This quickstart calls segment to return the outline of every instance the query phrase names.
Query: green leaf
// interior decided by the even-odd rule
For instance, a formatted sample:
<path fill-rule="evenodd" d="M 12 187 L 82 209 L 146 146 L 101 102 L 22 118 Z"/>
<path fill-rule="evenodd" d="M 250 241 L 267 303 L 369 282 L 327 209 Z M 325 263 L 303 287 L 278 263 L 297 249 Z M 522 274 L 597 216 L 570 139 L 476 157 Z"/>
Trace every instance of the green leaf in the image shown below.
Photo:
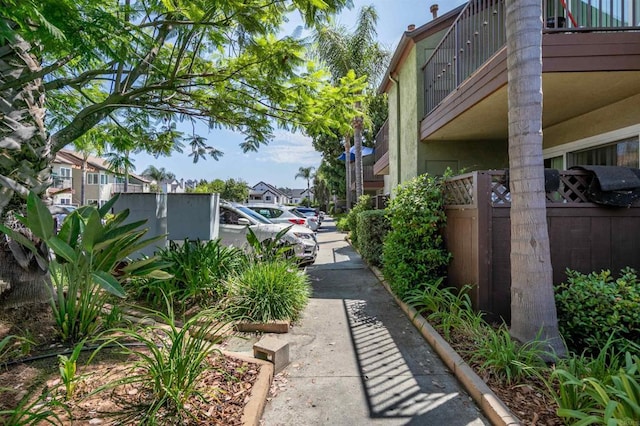
<path fill-rule="evenodd" d="M 28 226 L 35 236 L 45 241 L 47 241 L 54 233 L 54 221 L 51 213 L 39 197 L 34 192 L 30 192 L 27 201 L 27 216 Z"/>
<path fill-rule="evenodd" d="M 61 239 L 56 236 L 52 236 L 47 242 L 48 246 L 52 249 L 55 254 L 60 257 L 71 263 L 77 263 L 77 257 L 75 252 L 73 248 Z"/>
<path fill-rule="evenodd" d="M 103 289 L 112 294 L 119 297 L 123 298 L 127 295 L 124 290 L 118 281 L 110 274 L 104 271 L 96 271 L 91 274 L 94 282 L 101 286 Z"/>
<path fill-rule="evenodd" d="M 109 212 L 118 199 L 120 195 L 118 192 L 116 195 L 109 200 L 102 206 L 98 209 L 101 218 L 104 218 Z"/>
<path fill-rule="evenodd" d="M 82 234 L 82 243 L 84 248 L 89 252 L 93 251 L 94 244 L 99 239 L 103 229 L 100 216 L 96 208 L 94 208 L 89 217 L 85 226 L 84 232 Z"/>

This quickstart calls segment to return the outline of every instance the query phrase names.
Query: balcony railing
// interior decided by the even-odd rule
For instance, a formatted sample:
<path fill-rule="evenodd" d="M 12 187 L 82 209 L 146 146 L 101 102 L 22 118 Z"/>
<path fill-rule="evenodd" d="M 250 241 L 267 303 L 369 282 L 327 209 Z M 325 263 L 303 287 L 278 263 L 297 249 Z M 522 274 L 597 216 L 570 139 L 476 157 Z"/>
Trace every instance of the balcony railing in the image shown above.
<path fill-rule="evenodd" d="M 64 189 L 71 188 L 72 186 L 72 178 L 68 176 L 53 176 L 53 180 L 52 187 L 58 189 Z"/>
<path fill-rule="evenodd" d="M 129 183 L 127 186 L 127 190 L 126 192 L 131 193 L 139 193 L 144 192 L 144 190 L 143 185 L 137 184 L 133 184 Z M 125 187 L 124 183 L 113 183 L 112 186 L 112 193 L 116 193 L 125 192 L 125 191 Z"/>
<path fill-rule="evenodd" d="M 388 118 L 381 128 L 376 136 L 375 143 L 375 162 L 379 161 L 389 150 L 389 123 Z"/>
<path fill-rule="evenodd" d="M 492 56 L 506 45 L 505 10 L 505 0 L 471 0 L 463 9 L 423 67 L 425 98 L 425 116 L 429 113 Z M 545 32 L 554 32 L 613 31 L 627 29 L 640 30 L 640 3 L 636 1 L 622 0 L 548 0 L 543 2 L 543 16 L 545 16 Z"/>

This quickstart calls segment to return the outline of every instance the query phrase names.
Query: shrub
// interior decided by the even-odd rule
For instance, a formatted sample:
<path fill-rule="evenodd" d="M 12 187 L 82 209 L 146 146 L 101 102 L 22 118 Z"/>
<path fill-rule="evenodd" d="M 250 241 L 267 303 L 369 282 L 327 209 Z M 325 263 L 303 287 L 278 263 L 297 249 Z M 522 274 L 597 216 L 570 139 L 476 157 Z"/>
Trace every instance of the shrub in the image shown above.
<path fill-rule="evenodd" d="M 339 231 L 344 232 L 349 232 L 347 216 L 336 217 L 336 227 Z"/>
<path fill-rule="evenodd" d="M 500 379 L 509 385 L 515 382 L 520 382 L 525 378 L 536 375 L 545 365 L 544 359 L 548 355 L 543 349 L 538 339 L 522 344 L 513 339 L 510 335 L 505 324 L 496 330 L 487 325 L 476 330 L 478 334 L 476 336 L 477 346 L 470 354 L 470 363 L 479 365 L 481 370 Z"/>
<path fill-rule="evenodd" d="M 382 262 L 381 263 L 383 244 L 383 240 L 390 228 L 389 221 L 384 210 L 366 210 L 357 215 L 356 233 L 358 236 L 358 248 L 362 257 L 369 263 L 376 266 L 380 266 Z"/>
<path fill-rule="evenodd" d="M 618 349 L 623 351 L 628 342 L 640 341 L 640 286 L 635 271 L 630 268 L 626 268 L 621 271 L 620 277 L 614 280 L 609 270 L 594 272 L 587 275 L 567 269 L 567 281 L 556 286 L 555 296 L 560 330 L 570 349 L 576 352 L 596 352 L 605 345 L 609 338 L 613 339 Z"/>
<path fill-rule="evenodd" d="M 552 390 L 559 407 L 558 415 L 570 420 L 576 424 L 634 425 L 640 424 L 640 356 L 626 352 L 624 356 L 624 364 L 619 368 L 610 368 L 610 374 L 601 377 L 585 376 L 579 376 L 570 371 L 562 369 L 555 370 L 551 377 L 559 382 L 557 393 Z"/>
<path fill-rule="evenodd" d="M 446 221 L 441 180 L 425 174 L 403 184 L 396 189 L 395 197 L 390 200 L 386 209 L 391 228 L 385 239 L 383 251 L 383 273 L 397 297 L 403 298 L 408 290 L 416 287 L 421 283 L 433 281 L 444 276 L 446 266 L 450 259 L 450 254 L 445 250 L 441 233 Z"/>
<path fill-rule="evenodd" d="M 228 295 L 225 305 L 228 306 L 228 311 L 234 319 L 245 319 L 258 322 L 267 322 L 277 320 L 296 320 L 306 305 L 311 292 L 308 276 L 303 271 L 299 270 L 290 262 L 279 260 L 273 260 L 267 262 L 255 263 L 237 275 L 228 280 Z"/>
<path fill-rule="evenodd" d="M 194 405 L 190 402 L 191 397 L 205 400 L 205 392 L 200 386 L 200 376 L 210 366 L 206 361 L 208 356 L 219 352 L 217 345 L 222 341 L 221 331 L 227 324 L 223 318 L 223 313 L 213 310 L 204 310 L 190 318 L 179 327 L 176 323 L 173 309 L 169 301 L 165 299 L 167 314 L 158 311 L 148 310 L 149 316 L 160 320 L 164 325 L 135 329 L 122 328 L 113 330 L 128 339 L 132 339 L 136 344 L 132 345 L 119 337 L 109 339 L 94 352 L 93 358 L 102 348 L 114 344 L 118 345 L 126 354 L 135 355 L 139 358 L 131 375 L 106 385 L 104 389 L 112 388 L 123 384 L 141 382 L 147 384 L 150 389 L 150 399 L 145 413 L 141 413 L 138 424 L 156 424 L 158 418 L 165 418 L 168 424 L 186 424 L 188 420 L 195 420 Z"/>
<path fill-rule="evenodd" d="M 173 300 L 183 303 L 194 301 L 206 306 L 210 306 L 218 301 L 226 292 L 223 282 L 233 273 L 245 267 L 246 263 L 246 255 L 241 249 L 222 245 L 219 240 L 201 241 L 185 241 L 180 243 L 170 242 L 169 247 L 156 253 L 162 260 L 171 264 L 165 270 L 173 276 L 166 280 L 148 280 L 144 282 L 134 282 L 129 288 L 134 291 L 137 298 L 142 298 L 154 306 L 163 306 L 164 295 L 170 295 Z"/>
<path fill-rule="evenodd" d="M 371 209 L 372 205 L 372 201 L 370 196 L 365 194 L 361 196 L 356 204 L 349 212 L 347 216 L 347 227 L 350 232 L 351 242 L 354 246 L 354 247 L 358 247 L 357 220 L 357 216 L 362 212 Z"/>
<path fill-rule="evenodd" d="M 80 207 L 66 217 L 57 235 L 52 215 L 39 197 L 31 191 L 27 201 L 27 216 L 18 218 L 34 235 L 45 243 L 54 255 L 52 259 L 21 234 L 0 224 L 0 230 L 34 254 L 40 264 L 48 264 L 53 285 L 53 294 L 51 305 L 61 338 L 66 341 L 78 341 L 95 333 L 105 326 L 103 311 L 104 306 L 112 295 L 122 297 L 126 296 L 121 283 L 132 276 L 167 278 L 168 274 L 160 270 L 165 264 L 154 257 L 129 262 L 129 256 L 162 237 L 142 239 L 147 230 L 139 228 L 147 221 L 124 223 L 129 214 L 128 210 L 121 211 L 106 222 L 104 218 L 117 199 L 117 195 L 102 207 L 88 206 Z"/>

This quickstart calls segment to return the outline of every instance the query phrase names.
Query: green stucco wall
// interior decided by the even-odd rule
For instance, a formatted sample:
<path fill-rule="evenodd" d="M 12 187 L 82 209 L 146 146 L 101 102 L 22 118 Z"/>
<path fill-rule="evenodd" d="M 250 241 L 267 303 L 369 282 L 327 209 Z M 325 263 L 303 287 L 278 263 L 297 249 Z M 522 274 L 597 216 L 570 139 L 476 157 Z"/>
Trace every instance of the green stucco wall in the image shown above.
<path fill-rule="evenodd" d="M 467 172 L 476 170 L 499 169 L 508 167 L 508 140 L 497 140 L 475 141 L 442 141 L 425 143 L 421 142 L 421 150 L 424 154 L 420 173 L 428 173 L 438 175 L 442 175 L 448 166 L 456 173 L 463 170 Z"/>

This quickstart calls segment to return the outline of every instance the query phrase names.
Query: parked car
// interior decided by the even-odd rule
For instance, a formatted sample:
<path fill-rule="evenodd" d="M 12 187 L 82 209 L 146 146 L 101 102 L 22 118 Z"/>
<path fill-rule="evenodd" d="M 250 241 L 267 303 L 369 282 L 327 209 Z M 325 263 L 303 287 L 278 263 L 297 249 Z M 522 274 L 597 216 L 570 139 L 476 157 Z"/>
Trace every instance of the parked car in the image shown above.
<path fill-rule="evenodd" d="M 298 206 L 293 208 L 293 210 L 309 218 L 314 218 L 314 219 L 317 223 L 317 227 L 319 228 L 320 227 L 322 223 L 322 219 L 317 210 L 313 208 L 307 207 Z"/>
<path fill-rule="evenodd" d="M 219 226 L 219 238 L 223 244 L 239 247 L 247 247 L 247 241 L 248 227 L 254 232 L 260 241 L 275 237 L 277 233 L 290 225 L 290 228 L 283 237 L 284 241 L 292 246 L 294 255 L 301 264 L 312 264 L 316 259 L 318 247 L 314 232 L 304 226 L 288 223 L 273 223 L 268 219 L 246 206 L 232 203 L 223 202 L 220 207 Z"/>
<path fill-rule="evenodd" d="M 53 215 L 56 228 L 57 231 L 59 231 L 65 218 L 71 213 L 76 210 L 76 206 L 64 204 L 57 204 L 49 206 L 49 210 Z"/>
<path fill-rule="evenodd" d="M 249 203 L 245 206 L 260 214 L 275 223 L 291 223 L 299 225 L 305 225 L 315 232 L 318 228 L 317 223 L 310 222 L 304 214 L 294 211 L 293 208 L 275 204 L 261 203 Z"/>

